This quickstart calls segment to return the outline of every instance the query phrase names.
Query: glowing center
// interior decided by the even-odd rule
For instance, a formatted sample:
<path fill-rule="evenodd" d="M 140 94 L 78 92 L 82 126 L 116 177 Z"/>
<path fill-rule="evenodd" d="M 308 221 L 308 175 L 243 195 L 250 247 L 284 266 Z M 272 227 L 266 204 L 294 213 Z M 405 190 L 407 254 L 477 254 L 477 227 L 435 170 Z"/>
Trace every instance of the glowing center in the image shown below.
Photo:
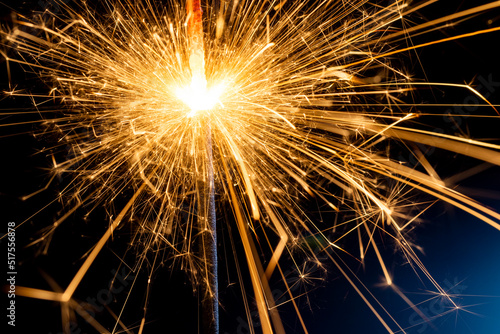
<path fill-rule="evenodd" d="M 176 94 L 179 99 L 191 109 L 190 113 L 186 116 L 191 117 L 196 115 L 198 111 L 209 110 L 213 108 L 219 101 L 220 104 L 219 98 L 224 88 L 223 85 L 217 85 L 208 89 L 206 80 L 203 76 L 193 75 L 191 85 L 177 89 Z"/>

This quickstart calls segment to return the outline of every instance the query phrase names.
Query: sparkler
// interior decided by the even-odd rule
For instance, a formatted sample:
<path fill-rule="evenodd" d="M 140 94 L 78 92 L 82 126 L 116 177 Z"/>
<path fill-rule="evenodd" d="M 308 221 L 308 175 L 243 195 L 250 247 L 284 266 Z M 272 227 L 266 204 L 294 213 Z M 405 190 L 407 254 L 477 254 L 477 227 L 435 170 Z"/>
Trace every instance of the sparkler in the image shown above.
<path fill-rule="evenodd" d="M 416 82 L 391 63 L 390 57 L 427 46 L 500 30 L 496 27 L 395 49 L 389 42 L 402 41 L 408 35 L 425 34 L 444 22 L 461 20 L 500 6 L 497 1 L 408 28 L 397 26 L 406 16 L 436 1 L 426 1 L 412 8 L 401 0 L 379 6 L 363 1 L 317 1 L 293 3 L 270 1 L 217 1 L 208 5 L 204 24 L 198 0 L 193 0 L 185 11 L 184 4 L 168 0 L 161 8 L 153 2 L 104 1 L 108 15 L 102 16 L 84 2 L 75 9 L 63 4 L 66 14 L 42 21 L 17 17 L 14 29 L 1 31 L 4 42 L 17 56 L 2 52 L 5 60 L 33 69 L 51 87 L 48 94 L 27 93 L 14 87 L 6 94 L 30 97 L 39 110 L 49 99 L 63 103 L 59 115 L 45 120 L 71 148 L 72 157 L 62 162 L 54 158 L 54 175 L 73 175 L 64 192 L 73 206 L 32 244 L 45 244 L 68 216 L 84 205 L 110 205 L 119 192 L 132 193 L 63 293 L 25 287 L 17 289 L 20 295 L 62 302 L 66 315 L 73 308 L 101 333 L 109 331 L 87 315 L 86 311 L 75 307 L 74 295 L 101 250 L 119 227 L 130 220 L 142 247 L 136 267 L 143 267 L 149 250 L 159 262 L 159 249 L 167 247 L 170 255 L 212 299 L 208 299 L 215 319 L 217 311 L 216 283 L 209 267 L 215 264 L 215 236 L 214 189 L 220 190 L 220 198 L 230 206 L 244 254 L 263 333 L 285 333 L 268 280 L 280 276 L 305 333 L 307 329 L 279 262 L 284 254 L 306 253 L 320 267 L 316 247 L 330 258 L 389 333 L 405 330 L 397 323 L 388 320 L 339 259 L 339 254 L 347 253 L 362 261 L 368 251 L 374 251 L 386 283 L 413 309 L 427 319 L 394 282 L 376 243 L 376 230 L 394 240 L 407 259 L 426 276 L 439 292 L 455 305 L 423 265 L 404 233 L 417 219 L 399 211 L 396 204 L 407 188 L 421 191 L 463 209 L 499 230 L 499 214 L 449 187 L 419 150 L 412 151 L 420 166 L 405 165 L 390 154 L 391 145 L 421 143 L 500 165 L 499 145 L 412 127 L 413 119 L 426 114 L 417 110 L 418 104 L 401 102 L 405 95 L 421 86 L 452 87 L 472 92 L 494 111 L 496 107 L 469 85 Z M 301 200 L 314 196 L 332 211 L 354 210 L 357 218 L 340 224 L 318 225 L 302 210 Z M 353 234 L 360 240 L 356 251 L 341 243 Z M 144 315 L 138 332 L 143 330 L 147 319 Z M 201 230 L 195 221 L 208 222 Z M 203 244 L 201 256 L 194 245 Z M 396 184 L 393 191 L 385 191 L 389 184 Z M 268 255 L 265 267 L 262 261 L 262 254 Z M 133 222 L 132 217 L 140 217 L 140 223 Z"/>
<path fill-rule="evenodd" d="M 207 291 L 203 294 L 202 309 L 203 327 L 206 333 L 219 333 L 217 263 L 217 248 L 214 180 L 212 142 L 211 137 L 210 122 L 208 119 L 206 133 L 207 164 L 206 174 L 199 177 L 206 185 L 201 184 L 202 192 L 199 196 L 199 210 L 200 230 L 203 236 L 201 245 L 202 257 L 205 261 L 205 267 L 203 273 L 203 278 L 207 278 L 207 283 L 202 285 Z M 209 110 L 213 108 L 218 97 L 213 91 L 208 91 L 205 73 L 205 61 L 201 4 L 199 0 L 187 0 L 188 26 L 188 36 L 190 40 L 190 50 L 189 63 L 192 77 L 190 89 L 181 90 L 178 94 L 181 99 L 190 106 L 191 110 L 187 117 L 195 117 L 197 112 L 204 110 Z"/>

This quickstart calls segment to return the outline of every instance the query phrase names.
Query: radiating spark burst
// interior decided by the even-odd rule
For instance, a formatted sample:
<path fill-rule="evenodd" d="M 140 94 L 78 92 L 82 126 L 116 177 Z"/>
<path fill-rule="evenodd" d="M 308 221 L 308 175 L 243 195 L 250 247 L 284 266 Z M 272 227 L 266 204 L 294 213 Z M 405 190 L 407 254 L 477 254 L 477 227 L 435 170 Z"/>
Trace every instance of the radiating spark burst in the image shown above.
<path fill-rule="evenodd" d="M 73 206 L 34 243 L 45 242 L 73 211 L 86 204 L 110 206 L 119 193 L 134 192 L 92 251 L 68 287 L 61 293 L 21 287 L 18 294 L 61 302 L 72 309 L 72 297 L 98 254 L 118 226 L 130 219 L 142 247 L 141 254 L 167 246 L 169 255 L 188 273 L 195 284 L 206 284 L 210 271 L 203 268 L 206 261 L 195 248 L 201 234 L 215 232 L 196 225 L 197 216 L 206 217 L 207 213 L 196 210 L 208 177 L 207 128 L 211 131 L 216 189 L 231 208 L 243 248 L 264 333 L 284 332 L 268 282 L 276 271 L 280 272 L 289 297 L 306 332 L 296 303 L 278 262 L 283 254 L 307 253 L 310 261 L 321 265 L 314 249 L 320 247 L 359 294 L 388 332 L 403 329 L 388 316 L 378 311 L 376 303 L 362 289 L 338 256 L 345 253 L 363 260 L 366 252 L 375 252 L 386 281 L 409 306 L 421 313 L 394 283 L 377 245 L 376 231 L 395 240 L 410 263 L 426 276 L 440 294 L 447 295 L 425 268 L 404 232 L 419 217 L 407 214 L 399 204 L 408 191 L 419 190 L 457 206 L 498 229 L 499 214 L 446 186 L 423 154 L 412 150 L 423 168 L 402 164 L 390 155 L 390 145 L 399 142 L 431 145 L 499 165 L 498 145 L 413 128 L 411 121 L 422 113 L 411 103 L 404 102 L 405 94 L 420 86 L 392 62 L 390 57 L 422 47 L 468 36 L 463 35 L 406 47 L 389 43 L 413 34 L 424 34 L 440 22 L 460 20 L 500 6 L 498 1 L 405 29 L 407 15 L 435 1 L 427 1 L 413 8 L 403 1 L 373 3 L 361 0 L 292 2 L 279 1 L 216 1 L 205 6 L 205 79 L 196 76 L 190 51 L 184 2 L 166 1 L 162 3 L 105 0 L 100 6 L 105 15 L 86 3 L 72 7 L 61 4 L 65 15 L 50 15 L 43 20 L 18 17 L 12 29 L 2 31 L 3 44 L 18 55 L 4 57 L 36 72 L 50 87 L 49 93 L 37 94 L 13 90 L 7 94 L 31 97 L 38 109 L 51 99 L 62 103 L 58 117 L 45 120 L 58 131 L 61 140 L 71 145 L 72 158 L 54 162 L 54 175 L 70 174 L 74 180 L 63 190 Z M 355 218 L 338 224 L 315 224 L 301 206 L 301 199 L 315 197 L 334 211 L 353 210 Z M 270 256 L 264 269 L 253 241 L 261 234 L 260 244 Z M 356 234 L 359 251 L 339 246 L 341 240 Z M 306 284 L 311 280 L 298 262 L 295 269 Z M 487 100 L 468 85 L 448 85 L 472 92 L 489 104 Z M 469 36 L 500 30 L 495 28 L 473 32 Z M 146 255 L 141 255 L 136 265 L 142 267 Z M 94 321 L 90 323 L 101 331 L 103 327 Z M 437 82 L 424 85 L 447 86 Z M 131 220 L 138 216 L 140 224 Z"/>

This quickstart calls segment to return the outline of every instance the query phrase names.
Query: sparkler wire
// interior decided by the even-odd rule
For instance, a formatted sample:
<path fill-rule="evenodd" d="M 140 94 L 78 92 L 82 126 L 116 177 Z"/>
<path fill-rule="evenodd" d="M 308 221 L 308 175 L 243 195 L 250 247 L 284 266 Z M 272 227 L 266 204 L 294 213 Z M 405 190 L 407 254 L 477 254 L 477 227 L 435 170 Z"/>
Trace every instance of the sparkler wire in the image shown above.
<path fill-rule="evenodd" d="M 207 282 L 201 285 L 201 292 L 202 332 L 208 334 L 219 334 L 219 311 L 217 251 L 217 233 L 215 203 L 214 169 L 211 128 L 210 127 L 210 119 L 206 119 L 206 148 L 207 154 L 206 165 L 206 175 L 201 177 L 199 182 L 198 190 L 201 194 L 198 194 L 198 223 L 202 237 L 202 241 L 199 245 L 201 258 L 205 259 L 201 280 L 207 280 Z M 188 21 L 188 34 L 190 41 L 190 66 L 192 77 L 192 85 L 196 79 L 202 82 L 203 95 L 206 90 L 205 57 L 203 26 L 203 13 L 200 0 L 187 0 L 186 6 Z M 190 99 L 201 99 L 201 96 L 191 96 Z M 197 111 L 192 109 L 191 114 Z"/>

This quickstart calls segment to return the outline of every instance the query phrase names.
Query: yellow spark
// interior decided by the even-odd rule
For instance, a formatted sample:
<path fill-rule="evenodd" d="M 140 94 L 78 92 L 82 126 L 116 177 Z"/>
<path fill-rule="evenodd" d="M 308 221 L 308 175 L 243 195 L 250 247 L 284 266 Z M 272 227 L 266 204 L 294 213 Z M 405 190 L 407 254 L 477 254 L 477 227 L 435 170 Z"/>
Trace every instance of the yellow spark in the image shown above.
<path fill-rule="evenodd" d="M 200 111 L 205 111 L 213 109 L 218 103 L 223 107 L 220 97 L 224 90 L 224 85 L 220 84 L 210 88 L 206 88 L 206 79 L 198 76 L 193 76 L 190 86 L 178 88 L 176 92 L 177 97 L 190 108 L 190 112 L 187 115 L 187 117 L 193 117 Z"/>
<path fill-rule="evenodd" d="M 3 43 L 18 55 L 0 51 L 8 66 L 15 63 L 39 74 L 50 88 L 40 93 L 30 93 L 11 84 L 5 94 L 10 97 L 28 97 L 33 101 L 34 111 L 42 116 L 57 104 L 55 118 L 0 124 L 0 128 L 28 123 L 48 125 L 59 136 L 57 145 L 70 147 L 71 157 L 64 161 L 52 155 L 53 174 L 46 186 L 22 198 L 26 200 L 49 188 L 57 177 L 71 175 L 59 198 L 68 200 L 66 211 L 31 244 L 47 244 L 55 230 L 80 208 L 102 205 L 113 209 L 115 197 L 125 196 L 124 206 L 118 208 L 105 233 L 88 254 L 74 277 L 63 292 L 21 287 L 19 295 L 60 302 L 84 315 L 72 302 L 90 267 L 119 227 L 130 222 L 141 249 L 137 267 L 142 267 L 152 252 L 155 260 L 161 248 L 188 273 L 194 284 L 206 284 L 197 274 L 207 261 L 193 250 L 207 228 L 196 228 L 195 220 L 207 214 L 196 210 L 212 167 L 217 191 L 234 220 L 233 237 L 241 245 L 252 285 L 263 333 L 284 332 L 277 308 L 291 301 L 306 334 L 308 330 L 281 266 L 288 255 L 305 283 L 312 280 L 297 261 L 300 253 L 320 264 L 318 251 L 326 254 L 389 333 L 405 331 L 390 315 L 384 315 L 378 303 L 338 256 L 352 256 L 362 264 L 368 252 L 374 252 L 387 286 L 418 314 L 418 307 L 400 290 L 380 247 L 380 233 L 397 241 L 407 258 L 442 293 L 403 233 L 422 215 L 406 213 L 399 201 L 406 197 L 403 187 L 421 191 L 470 213 L 500 231 L 500 214 L 451 188 L 416 143 L 434 147 L 500 166 L 499 144 L 414 127 L 419 116 L 434 116 L 419 110 L 422 104 L 410 100 L 422 86 L 443 87 L 471 93 L 494 111 L 497 107 L 471 85 L 412 81 L 412 77 L 393 64 L 393 57 L 429 46 L 499 31 L 499 26 L 413 45 L 412 34 L 427 34 L 446 22 L 454 23 L 499 7 L 500 0 L 409 27 L 406 18 L 413 12 L 432 5 L 437 0 L 428 0 L 413 6 L 398 0 L 383 8 L 364 0 L 306 1 L 215 1 L 207 6 L 206 22 L 185 10 L 183 1 L 166 0 L 169 5 L 158 9 L 152 1 L 105 0 L 110 12 L 101 15 L 82 2 L 73 9 L 63 3 L 64 15 L 44 14 L 46 22 L 19 17 L 11 29 L 0 28 Z M 321 205 L 320 211 L 335 214 L 335 221 L 317 222 L 301 205 L 312 197 Z M 278 272 L 289 299 L 277 306 L 270 285 Z M 395 142 L 419 161 L 414 165 L 395 159 L 390 150 Z M 344 211 L 353 211 L 355 218 L 341 219 Z M 342 244 L 355 233 L 355 246 Z M 251 319 L 250 304 L 244 294 L 247 316 Z M 141 333 L 147 322 L 143 317 L 138 328 Z M 214 157 L 207 152 L 208 144 L 214 147 Z M 9 82 L 15 79 L 8 67 Z M 244 282 L 238 267 L 240 283 Z"/>

